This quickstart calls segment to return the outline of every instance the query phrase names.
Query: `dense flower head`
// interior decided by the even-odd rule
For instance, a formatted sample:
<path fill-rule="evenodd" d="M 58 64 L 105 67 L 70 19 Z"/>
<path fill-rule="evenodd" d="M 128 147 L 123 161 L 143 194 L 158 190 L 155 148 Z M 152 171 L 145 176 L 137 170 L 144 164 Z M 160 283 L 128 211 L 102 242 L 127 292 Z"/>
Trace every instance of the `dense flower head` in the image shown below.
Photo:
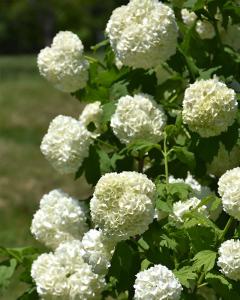
<path fill-rule="evenodd" d="M 222 143 L 220 143 L 218 153 L 213 158 L 211 162 L 207 166 L 207 170 L 208 174 L 211 174 L 216 176 L 219 177 L 228 170 L 238 166 L 240 163 L 240 147 L 239 145 L 235 145 L 232 149 L 233 150 L 228 151 Z"/>
<path fill-rule="evenodd" d="M 199 80 L 189 86 L 185 91 L 183 103 L 183 122 L 188 125 L 191 130 L 198 133 L 202 137 L 207 137 L 216 136 L 225 131 L 226 131 L 229 126 L 232 125 L 236 116 L 237 108 L 237 104 L 236 95 L 234 91 L 221 82 L 216 78 L 205 80 Z"/>
<path fill-rule="evenodd" d="M 215 31 L 213 26 L 209 21 L 205 20 L 197 20 L 197 15 L 193 12 L 189 11 L 189 10 L 184 8 L 184 9 L 181 10 L 181 14 L 183 22 L 189 27 L 192 27 L 195 23 L 196 21 L 196 31 L 202 40 L 203 39 L 212 39 L 215 35 Z"/>
<path fill-rule="evenodd" d="M 240 220 L 240 167 L 236 167 L 236 168 L 229 170 L 223 174 L 220 178 L 218 182 L 218 190 L 219 194 L 222 198 L 222 202 L 224 211 L 238 220 Z"/>
<path fill-rule="evenodd" d="M 151 142 L 156 143 L 162 139 L 163 135 L 163 129 L 166 123 L 166 117 L 161 106 L 156 103 L 152 96 L 145 94 L 137 94 L 133 96 L 133 97 L 129 95 L 121 97 L 118 101 L 117 105 L 116 110 L 111 119 L 111 126 L 115 135 L 119 138 L 121 142 L 125 143 L 129 143 L 139 139 L 144 139 Z"/>
<path fill-rule="evenodd" d="M 180 224 L 183 223 L 186 218 L 186 213 L 188 213 L 196 209 L 197 209 L 197 212 L 207 215 L 207 207 L 204 205 L 197 208 L 201 201 L 195 197 L 193 197 L 185 201 L 179 201 L 174 203 L 173 206 L 173 211 L 170 215 L 170 219 L 176 223 L 176 224 Z"/>
<path fill-rule="evenodd" d="M 101 124 L 101 120 L 103 113 L 103 109 L 100 101 L 95 101 L 97 102 L 91 103 L 86 105 L 81 114 L 79 117 L 79 121 L 87 128 L 92 122 L 96 128 L 95 129 L 93 134 L 97 136 L 100 131 Z"/>
<path fill-rule="evenodd" d="M 76 34 L 69 31 L 60 31 L 54 38 L 51 47 L 47 47 L 41 50 L 38 56 L 37 62 L 40 74 L 53 84 L 56 88 L 62 91 L 67 92 L 73 92 L 81 88 L 85 87 L 86 83 L 88 79 L 88 69 L 89 65 L 87 59 L 86 61 L 83 55 L 83 46 L 81 41 Z"/>
<path fill-rule="evenodd" d="M 90 205 L 92 219 L 96 226 L 100 228 L 106 236 L 117 241 L 128 239 L 129 237 L 141 234 L 146 231 L 149 225 L 153 221 L 154 213 L 154 204 L 156 189 L 152 181 L 148 179 L 146 175 L 140 174 L 136 172 L 124 172 L 120 173 L 109 173 L 101 177 L 96 186 L 94 194 L 91 200 Z"/>
<path fill-rule="evenodd" d="M 110 267 L 111 263 L 111 259 L 114 252 L 115 244 L 104 236 L 101 230 L 92 229 L 90 230 L 84 234 L 82 241 L 82 245 L 81 254 L 85 262 L 92 266 L 92 271 L 93 269 L 94 273 L 101 274 L 106 274 L 109 267 Z"/>
<path fill-rule="evenodd" d="M 240 241 L 231 239 L 226 241 L 222 243 L 218 251 L 219 255 L 218 262 L 217 260 L 217 264 L 220 268 L 220 271 L 227 277 L 234 280 L 240 280 Z"/>
<path fill-rule="evenodd" d="M 62 174 L 75 173 L 81 165 L 83 161 L 88 155 L 89 151 L 89 147 L 92 142 L 92 137 L 91 132 L 88 131 L 83 124 L 71 117 L 59 115 L 51 121 L 47 134 L 44 137 L 41 144 L 41 150 L 46 158 L 50 163 L 58 172 Z"/>
<path fill-rule="evenodd" d="M 114 10 L 106 28 L 106 32 L 110 40 L 111 45 L 115 54 L 117 63 L 135 68 L 142 68 L 146 69 L 151 68 L 166 60 L 176 52 L 178 31 L 173 10 L 171 8 L 157 0 L 131 0 L 128 5 L 122 6 Z"/>
<path fill-rule="evenodd" d="M 59 246 L 61 242 L 77 239 L 81 239 L 83 235 L 88 229 L 86 222 L 86 218 L 85 213 L 86 210 L 83 204 L 60 190 L 54 190 L 49 193 L 43 196 L 40 202 L 40 208 L 35 214 L 33 218 L 31 227 L 31 231 L 35 238 L 49 247 L 54 249 Z"/>
<path fill-rule="evenodd" d="M 43 254 L 38 257 L 33 263 L 31 273 L 32 277 L 36 283 L 37 287 L 37 291 L 43 300 L 54 299 L 73 300 L 77 299 L 86 300 L 96 300 L 101 299 L 101 293 L 105 286 L 105 281 L 103 277 L 93 273 L 90 266 L 84 262 L 80 254 L 81 246 L 81 242 L 77 241 L 72 241 L 61 244 L 57 249 L 55 253 Z"/>
<path fill-rule="evenodd" d="M 171 270 L 164 266 L 159 264 L 152 267 L 147 270 L 140 272 L 136 275 L 136 280 L 134 285 L 135 291 L 134 300 L 176 300 L 180 299 L 182 287 L 178 280 L 175 276 Z"/>

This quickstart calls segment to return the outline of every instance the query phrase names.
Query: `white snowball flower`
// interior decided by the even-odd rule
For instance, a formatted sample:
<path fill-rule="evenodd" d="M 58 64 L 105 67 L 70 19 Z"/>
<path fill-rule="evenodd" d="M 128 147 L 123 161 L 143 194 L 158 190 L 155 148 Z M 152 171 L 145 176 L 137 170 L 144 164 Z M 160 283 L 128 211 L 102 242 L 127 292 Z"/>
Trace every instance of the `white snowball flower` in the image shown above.
<path fill-rule="evenodd" d="M 38 56 L 37 62 L 40 74 L 53 84 L 56 88 L 62 91 L 67 92 L 73 92 L 81 88 L 85 87 L 86 83 L 88 79 L 88 71 L 89 65 L 88 61 L 84 59 L 83 52 L 83 46 L 81 41 L 76 34 L 69 31 L 60 31 L 54 38 L 51 47 L 47 47 L 41 50 Z"/>
<path fill-rule="evenodd" d="M 123 172 L 119 174 L 115 173 L 109 173 L 101 177 L 96 186 L 95 191 L 90 203 L 91 214 L 93 222 L 96 226 L 100 228 L 107 237 L 117 241 L 128 239 L 129 237 L 141 234 L 147 230 L 149 225 L 153 221 L 154 213 L 154 205 L 156 192 L 156 188 L 152 181 L 147 178 L 147 176 L 136 172 Z"/>
<path fill-rule="evenodd" d="M 171 8 L 157 0 L 131 0 L 128 5 L 119 7 L 114 10 L 106 28 L 106 32 L 110 40 L 111 45 L 115 54 L 118 65 L 121 64 L 136 68 L 142 68 L 146 69 L 154 67 L 160 63 L 165 61 L 176 52 L 178 31 L 173 10 Z"/>
<path fill-rule="evenodd" d="M 183 223 L 186 218 L 186 213 L 188 213 L 196 209 L 197 207 L 201 202 L 202 201 L 196 198 L 197 197 L 193 197 L 185 201 L 179 201 L 174 203 L 173 206 L 173 212 L 169 215 L 170 219 L 180 225 L 182 223 Z M 208 215 L 207 211 L 207 207 L 204 205 L 202 206 L 200 206 L 196 211 L 205 215 Z"/>
<path fill-rule="evenodd" d="M 188 125 L 191 130 L 198 133 L 202 137 L 207 137 L 216 136 L 227 130 L 228 127 L 233 124 L 237 111 L 237 104 L 236 95 L 234 91 L 221 82 L 216 78 L 205 80 L 199 80 L 189 86 L 185 91 L 183 103 L 183 122 Z"/>
<path fill-rule="evenodd" d="M 31 270 L 31 275 L 36 283 L 37 288 L 37 292 L 41 297 L 43 299 L 67 299 L 68 291 L 68 286 L 66 278 L 66 274 L 64 268 L 60 263 L 56 256 L 52 253 L 47 254 L 42 254 L 33 262 Z"/>
<path fill-rule="evenodd" d="M 116 110 L 111 119 L 111 126 L 115 135 L 119 138 L 122 143 L 129 143 L 134 141 L 138 139 L 144 139 L 150 142 L 156 143 L 160 141 L 163 137 L 163 129 L 166 123 L 166 116 L 163 111 L 162 107 L 156 103 L 152 96 L 145 94 L 137 94 L 132 97 L 128 95 L 121 97 L 118 101 Z"/>
<path fill-rule="evenodd" d="M 93 273 L 90 266 L 83 261 L 80 251 L 81 249 L 81 241 L 76 241 L 67 242 L 62 244 L 57 248 L 55 253 L 44 254 L 38 257 L 38 258 L 33 264 L 31 274 L 37 285 L 37 291 L 43 300 L 56 300 L 60 299 L 67 300 L 74 300 L 78 299 L 85 300 L 101 300 L 101 293 L 106 285 L 105 281 L 103 277 Z"/>
<path fill-rule="evenodd" d="M 87 263 L 83 264 L 81 269 L 80 269 L 69 278 L 69 289 L 70 287 L 69 298 L 65 299 L 67 300 L 73 300 L 77 299 L 86 300 L 98 300 L 102 299 L 101 293 L 106 286 L 105 279 L 97 274 L 93 273 L 90 266 Z"/>
<path fill-rule="evenodd" d="M 92 142 L 92 136 L 90 132 L 78 121 L 71 117 L 59 115 L 51 121 L 47 134 L 43 138 L 40 149 L 46 158 L 50 163 L 58 172 L 62 174 L 75 173 L 81 165 L 84 159 L 88 156 L 89 152 L 89 147 Z"/>
<path fill-rule="evenodd" d="M 54 190 L 49 193 L 43 196 L 40 202 L 40 208 L 35 214 L 33 218 L 31 227 L 31 231 L 35 238 L 49 247 L 54 249 L 61 243 L 65 241 L 77 239 L 81 239 L 83 235 L 88 229 L 86 222 L 85 210 L 84 205 L 75 199 L 69 196 L 61 190 Z"/>
<path fill-rule="evenodd" d="M 240 167 L 237 167 L 233 169 L 228 171 L 221 176 L 218 182 L 218 191 L 220 195 L 222 198 L 222 202 L 224 211 L 231 216 L 232 216 L 238 220 L 240 220 Z"/>
<path fill-rule="evenodd" d="M 134 285 L 135 291 L 134 299 L 137 300 L 176 300 L 180 299 L 182 287 L 178 280 L 175 276 L 171 270 L 164 266 L 159 264 L 152 267 L 147 270 L 140 272 L 136 275 L 136 280 Z"/>
<path fill-rule="evenodd" d="M 100 102 L 98 101 L 97 101 L 93 103 L 87 104 L 79 117 L 79 121 L 86 127 L 92 123 L 94 124 L 96 128 L 92 133 L 92 135 L 96 137 L 100 132 L 101 123 L 101 119 L 103 114 L 103 110 Z"/>
<path fill-rule="evenodd" d="M 240 163 L 240 147 L 239 145 L 235 145 L 232 149 L 231 151 L 228 151 L 222 143 L 220 143 L 219 149 L 217 154 L 207 166 L 207 170 L 208 174 L 211 174 L 216 176 L 219 177 L 226 171 L 238 166 Z"/>
<path fill-rule="evenodd" d="M 201 39 L 212 39 L 215 35 L 215 31 L 213 26 L 209 21 L 205 20 L 198 20 L 197 22 L 197 16 L 194 12 L 190 12 L 188 9 L 182 9 L 181 12 L 182 17 L 184 24 L 185 24 L 189 27 L 192 27 L 195 23 L 196 21 L 196 31 L 199 35 Z"/>
<path fill-rule="evenodd" d="M 217 264 L 220 268 L 220 271 L 227 277 L 233 280 L 240 280 L 240 242 L 239 240 L 235 240 L 231 239 L 233 240 L 228 240 L 222 243 L 218 251 L 219 255 L 218 262 L 217 260 Z"/>
<path fill-rule="evenodd" d="M 81 254 L 85 262 L 92 266 L 93 272 L 99 274 L 106 274 L 109 267 L 110 267 L 111 263 L 110 263 L 112 256 L 114 252 L 115 244 L 104 236 L 101 230 L 91 229 L 91 230 L 85 233 L 82 240 L 82 245 Z"/>

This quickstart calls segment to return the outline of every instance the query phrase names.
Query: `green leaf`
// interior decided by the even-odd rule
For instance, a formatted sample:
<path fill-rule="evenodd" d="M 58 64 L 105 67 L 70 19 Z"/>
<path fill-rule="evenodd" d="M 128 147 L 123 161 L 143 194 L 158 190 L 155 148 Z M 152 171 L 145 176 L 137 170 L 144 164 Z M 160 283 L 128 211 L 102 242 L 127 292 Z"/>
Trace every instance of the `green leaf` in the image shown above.
<path fill-rule="evenodd" d="M 176 201 L 181 200 L 187 200 L 189 196 L 189 195 L 192 191 L 191 187 L 188 184 L 184 183 L 171 183 L 169 184 L 168 185 L 168 189 L 167 189 L 169 194 L 171 194 Z"/>
<path fill-rule="evenodd" d="M 149 260 L 145 259 L 141 262 L 141 271 L 147 270 L 151 264 L 151 262 Z"/>
<path fill-rule="evenodd" d="M 186 232 L 188 233 L 192 250 L 193 254 L 197 253 L 200 251 L 204 250 L 215 249 L 216 244 L 218 240 L 218 236 L 215 231 L 211 228 L 209 227 L 201 226 L 196 222 L 195 226 L 184 228 L 186 228 Z M 196 221 L 195 219 L 192 221 Z"/>
<path fill-rule="evenodd" d="M 128 88 L 128 82 L 124 81 L 119 81 L 113 84 L 110 89 L 110 100 L 118 100 L 120 97 L 125 96 L 129 94 L 128 91 L 127 86 Z"/>
<path fill-rule="evenodd" d="M 97 152 L 99 156 L 99 159 L 101 175 L 102 175 L 111 171 L 112 164 L 108 154 L 103 150 L 99 148 L 98 147 Z"/>
<path fill-rule="evenodd" d="M 187 165 L 191 171 L 195 169 L 196 165 L 195 156 L 193 152 L 191 152 L 185 147 L 174 146 L 173 149 L 176 154 L 177 158 L 183 163 Z"/>
<path fill-rule="evenodd" d="M 117 279 L 116 287 L 119 293 L 128 290 L 133 294 L 133 285 L 135 281 L 135 276 L 141 268 L 141 264 L 138 251 L 137 250 L 137 245 L 130 241 L 123 241 L 118 243 L 115 250 L 111 263 L 111 266 L 109 270 L 108 276 L 111 276 Z"/>
<path fill-rule="evenodd" d="M 197 280 L 198 276 L 195 272 L 194 274 L 194 269 L 190 266 L 185 266 L 178 270 L 175 270 L 173 271 L 174 275 L 178 278 L 181 284 L 187 288 L 190 288 L 191 286 L 191 282 L 193 282 Z"/>
<path fill-rule="evenodd" d="M 213 76 L 212 75 L 216 73 L 216 71 L 222 68 L 222 66 L 218 66 L 216 67 L 215 67 L 208 69 L 203 70 L 199 69 L 200 76 L 198 76 L 202 79 L 209 79 Z"/>
<path fill-rule="evenodd" d="M 204 250 L 199 252 L 194 256 L 193 261 L 194 261 L 193 265 L 193 269 L 199 271 L 201 271 L 203 267 L 203 270 L 206 273 L 213 269 L 215 264 L 216 256 L 217 258 L 217 253 L 213 251 L 209 250 Z"/>
<path fill-rule="evenodd" d="M 218 295 L 219 295 L 225 300 L 239 300 L 240 298 L 239 290 L 236 289 L 238 288 L 233 288 L 233 283 L 232 283 L 225 277 L 223 275 L 211 273 L 209 273 L 205 276 L 205 280 L 213 287 L 217 294 Z"/>
<path fill-rule="evenodd" d="M 17 266 L 17 260 L 13 258 L 9 260 L 1 263 L 0 268 L 0 290 L 3 290 L 7 288 L 10 283 L 10 281 L 14 273 Z"/>
<path fill-rule="evenodd" d="M 161 238 L 160 245 L 161 247 L 165 247 L 174 251 L 176 251 L 178 243 L 176 242 L 177 241 L 169 237 L 165 234 L 163 234 L 159 237 Z"/>
<path fill-rule="evenodd" d="M 157 199 L 156 202 L 156 208 L 161 211 L 168 213 L 171 213 L 172 211 L 172 206 L 167 202 L 163 201 L 159 199 Z"/>
<path fill-rule="evenodd" d="M 107 103 L 102 106 L 103 112 L 103 114 L 101 122 L 105 123 L 105 124 L 109 122 L 110 121 L 112 116 L 116 109 L 116 106 L 114 102 L 111 102 Z"/>

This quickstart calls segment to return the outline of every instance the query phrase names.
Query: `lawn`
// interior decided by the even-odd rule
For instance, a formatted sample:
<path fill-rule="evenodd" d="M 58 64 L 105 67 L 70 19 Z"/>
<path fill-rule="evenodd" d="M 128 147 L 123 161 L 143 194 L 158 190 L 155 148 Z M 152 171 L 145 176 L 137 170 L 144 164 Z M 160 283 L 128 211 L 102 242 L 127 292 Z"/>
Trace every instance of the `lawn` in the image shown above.
<path fill-rule="evenodd" d="M 19 57 L 0 57 L 0 158 L 0 246 L 14 247 L 17 246 L 36 245 L 36 243 L 31 235 L 29 228 L 31 223 L 32 216 L 38 207 L 39 201 L 42 195 L 56 188 L 60 188 L 74 196 L 79 197 L 83 197 L 89 195 L 89 188 L 83 180 L 74 181 L 72 176 L 61 176 L 55 172 L 42 155 L 39 148 L 42 138 L 48 127 L 50 121 L 56 116 L 60 114 L 69 115 L 77 118 L 82 109 L 82 105 L 78 101 L 67 94 L 62 93 L 58 91 L 42 78 L 40 76 L 36 67 L 36 57 L 32 56 L 21 56 Z M 1 299 L 16 300 L 16 290 L 7 294 Z"/>
<path fill-rule="evenodd" d="M 0 57 L 0 158 L 0 235 L 0 246 L 12 247 L 31 246 L 39 246 L 32 236 L 29 229 L 32 217 L 37 208 L 42 195 L 56 188 L 60 188 L 74 196 L 80 198 L 87 196 L 89 193 L 89 188 L 83 180 L 74 181 L 72 176 L 62 176 L 56 173 L 44 158 L 40 151 L 39 147 L 43 136 L 47 130 L 50 121 L 56 116 L 60 114 L 70 115 L 77 118 L 82 109 L 82 105 L 78 101 L 67 94 L 62 93 L 58 91 L 42 78 L 38 73 L 35 56 L 20 56 L 16 57 Z M 12 285 L 11 291 L 3 295 L 0 299 L 15 300 L 17 295 L 21 288 L 22 287 Z"/>

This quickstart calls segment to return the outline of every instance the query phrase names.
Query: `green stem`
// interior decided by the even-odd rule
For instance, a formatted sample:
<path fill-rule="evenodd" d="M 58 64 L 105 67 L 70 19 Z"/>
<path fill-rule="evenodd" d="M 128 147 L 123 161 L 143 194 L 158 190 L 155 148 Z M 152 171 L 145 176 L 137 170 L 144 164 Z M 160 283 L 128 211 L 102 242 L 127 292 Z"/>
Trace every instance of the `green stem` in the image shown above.
<path fill-rule="evenodd" d="M 106 69 L 105 65 L 103 64 L 98 60 L 92 57 L 88 56 L 85 55 L 85 57 L 90 63 L 93 62 L 91 63 L 96 63 L 104 69 Z"/>
<path fill-rule="evenodd" d="M 167 143 L 167 136 L 165 132 L 164 134 L 164 144 L 163 153 L 162 151 L 164 158 L 165 174 L 165 178 L 167 186 L 169 183 L 169 178 L 168 163 L 168 158 Z"/>
<path fill-rule="evenodd" d="M 141 153 L 139 153 L 138 162 L 138 171 L 139 173 L 143 173 L 144 163 L 144 158 L 145 160 L 144 155 L 143 157 Z"/>
<path fill-rule="evenodd" d="M 219 239 L 220 241 L 221 242 L 222 242 L 231 225 L 234 220 L 235 219 L 231 216 L 228 220 L 228 221 L 225 226 Z"/>
<path fill-rule="evenodd" d="M 114 146 L 101 140 L 97 138 L 96 139 L 97 141 L 103 145 L 104 145 L 116 151 L 119 150 Z"/>

